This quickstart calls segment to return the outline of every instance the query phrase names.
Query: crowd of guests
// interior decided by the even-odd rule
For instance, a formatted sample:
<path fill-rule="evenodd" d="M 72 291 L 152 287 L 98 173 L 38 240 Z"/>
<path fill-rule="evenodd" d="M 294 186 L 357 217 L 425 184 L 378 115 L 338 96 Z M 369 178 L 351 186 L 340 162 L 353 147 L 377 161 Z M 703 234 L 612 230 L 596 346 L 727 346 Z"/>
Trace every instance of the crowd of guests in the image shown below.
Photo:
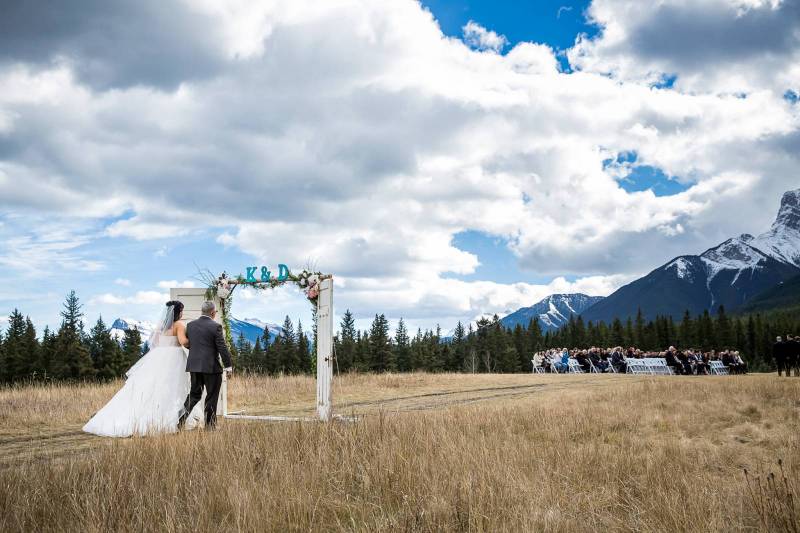
<path fill-rule="evenodd" d="M 570 358 L 584 371 L 626 373 L 629 359 L 661 358 L 675 375 L 697 375 L 710 374 L 710 361 L 720 361 L 733 374 L 743 374 L 747 372 L 747 365 L 738 351 L 726 350 L 717 352 L 713 350 L 706 352 L 694 349 L 680 350 L 671 345 L 666 351 L 643 351 L 634 347 L 624 348 L 619 346 L 611 348 L 592 347 L 588 349 L 552 349 L 536 353 L 533 358 L 534 367 L 543 368 L 545 372 L 553 372 L 564 373 L 569 372 Z"/>

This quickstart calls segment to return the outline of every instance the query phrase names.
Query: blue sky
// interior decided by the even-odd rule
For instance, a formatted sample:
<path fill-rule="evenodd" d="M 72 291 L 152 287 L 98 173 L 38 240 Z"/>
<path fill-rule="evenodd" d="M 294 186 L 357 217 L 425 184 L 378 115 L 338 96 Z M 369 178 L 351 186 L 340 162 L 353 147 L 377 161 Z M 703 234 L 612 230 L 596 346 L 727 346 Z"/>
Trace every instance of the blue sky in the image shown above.
<path fill-rule="evenodd" d="M 197 267 L 237 274 L 252 266 L 285 263 L 298 270 L 310 260 L 337 277 L 336 311 L 352 308 L 364 329 L 376 312 L 406 319 L 411 328 L 441 326 L 446 330 L 484 314 L 505 313 L 559 291 L 603 295 L 677 255 L 701 251 L 735 234 L 765 230 L 782 192 L 796 185 L 800 74 L 788 66 L 800 63 L 796 3 L 758 4 L 744 10 L 733 0 L 643 2 L 604 0 L 599 10 L 584 2 L 463 1 L 353 0 L 192 4 L 173 0 L 144 0 L 122 6 L 78 0 L 59 32 L 50 31 L 51 16 L 40 3 L 21 2 L 0 33 L 0 273 L 10 281 L 0 291 L 0 319 L 16 307 L 42 325 L 58 326 L 62 298 L 73 288 L 84 301 L 87 320 L 156 317 L 170 283 L 194 283 Z M 310 322 L 307 302 L 294 290 L 259 296 L 238 295 L 235 316 L 281 322 L 286 314 Z M 613 39 L 601 30 L 614 25 Z"/>
<path fill-rule="evenodd" d="M 443 32 L 448 35 L 458 37 L 462 36 L 462 28 L 468 21 L 472 20 L 491 30 L 506 37 L 510 46 L 525 41 L 544 43 L 557 50 L 564 50 L 572 46 L 577 35 L 583 33 L 591 36 L 597 34 L 597 27 L 587 23 L 584 13 L 589 1 L 526 1 L 522 0 L 476 1 L 423 0 L 423 5 L 427 6 L 437 19 Z"/>

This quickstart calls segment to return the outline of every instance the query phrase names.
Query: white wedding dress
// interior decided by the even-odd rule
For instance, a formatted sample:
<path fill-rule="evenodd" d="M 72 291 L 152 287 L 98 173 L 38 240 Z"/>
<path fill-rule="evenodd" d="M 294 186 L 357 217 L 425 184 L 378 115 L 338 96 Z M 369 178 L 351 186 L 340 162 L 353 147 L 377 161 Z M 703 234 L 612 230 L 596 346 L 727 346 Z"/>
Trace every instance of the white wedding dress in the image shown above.
<path fill-rule="evenodd" d="M 108 437 L 128 437 L 134 435 L 147 435 L 176 432 L 179 416 L 190 387 L 190 378 L 186 370 L 187 354 L 179 343 L 176 336 L 160 334 L 155 341 L 155 345 L 127 372 L 127 379 L 124 385 L 106 405 L 92 417 L 83 428 L 85 432 Z M 187 420 L 186 428 L 191 428 L 202 423 L 202 402 L 199 402 Z"/>

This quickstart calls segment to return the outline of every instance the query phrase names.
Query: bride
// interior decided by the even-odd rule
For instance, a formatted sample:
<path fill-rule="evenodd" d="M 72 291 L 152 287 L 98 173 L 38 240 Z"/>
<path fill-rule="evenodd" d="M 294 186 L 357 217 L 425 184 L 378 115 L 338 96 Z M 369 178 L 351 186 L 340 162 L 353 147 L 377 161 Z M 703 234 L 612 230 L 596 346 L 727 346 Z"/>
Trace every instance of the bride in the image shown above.
<path fill-rule="evenodd" d="M 85 432 L 111 437 L 125 437 L 177 431 L 179 414 L 190 387 L 189 375 L 186 371 L 187 356 L 183 346 L 188 344 L 185 323 L 181 321 L 184 305 L 179 301 L 169 301 L 164 315 L 149 341 L 150 350 L 128 370 L 126 383 L 105 406 L 93 416 L 83 428 Z M 203 419 L 196 408 L 188 419 L 196 421 Z"/>

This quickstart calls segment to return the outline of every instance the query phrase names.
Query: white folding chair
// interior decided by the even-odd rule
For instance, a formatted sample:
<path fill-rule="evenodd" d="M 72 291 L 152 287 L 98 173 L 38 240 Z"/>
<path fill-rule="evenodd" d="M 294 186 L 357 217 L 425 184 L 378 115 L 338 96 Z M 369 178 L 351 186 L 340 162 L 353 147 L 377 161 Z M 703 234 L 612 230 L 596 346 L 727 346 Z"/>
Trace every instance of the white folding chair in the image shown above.
<path fill-rule="evenodd" d="M 709 363 L 710 374 L 715 375 L 729 375 L 728 367 L 725 366 L 721 361 L 717 360 L 710 360 Z"/>
<path fill-rule="evenodd" d="M 627 366 L 627 373 L 634 374 L 649 374 L 650 372 L 647 366 L 642 359 L 634 358 L 626 358 Z"/>
<path fill-rule="evenodd" d="M 568 369 L 569 373 L 584 373 L 584 371 L 576 359 L 570 358 L 569 357 L 568 364 Z"/>

